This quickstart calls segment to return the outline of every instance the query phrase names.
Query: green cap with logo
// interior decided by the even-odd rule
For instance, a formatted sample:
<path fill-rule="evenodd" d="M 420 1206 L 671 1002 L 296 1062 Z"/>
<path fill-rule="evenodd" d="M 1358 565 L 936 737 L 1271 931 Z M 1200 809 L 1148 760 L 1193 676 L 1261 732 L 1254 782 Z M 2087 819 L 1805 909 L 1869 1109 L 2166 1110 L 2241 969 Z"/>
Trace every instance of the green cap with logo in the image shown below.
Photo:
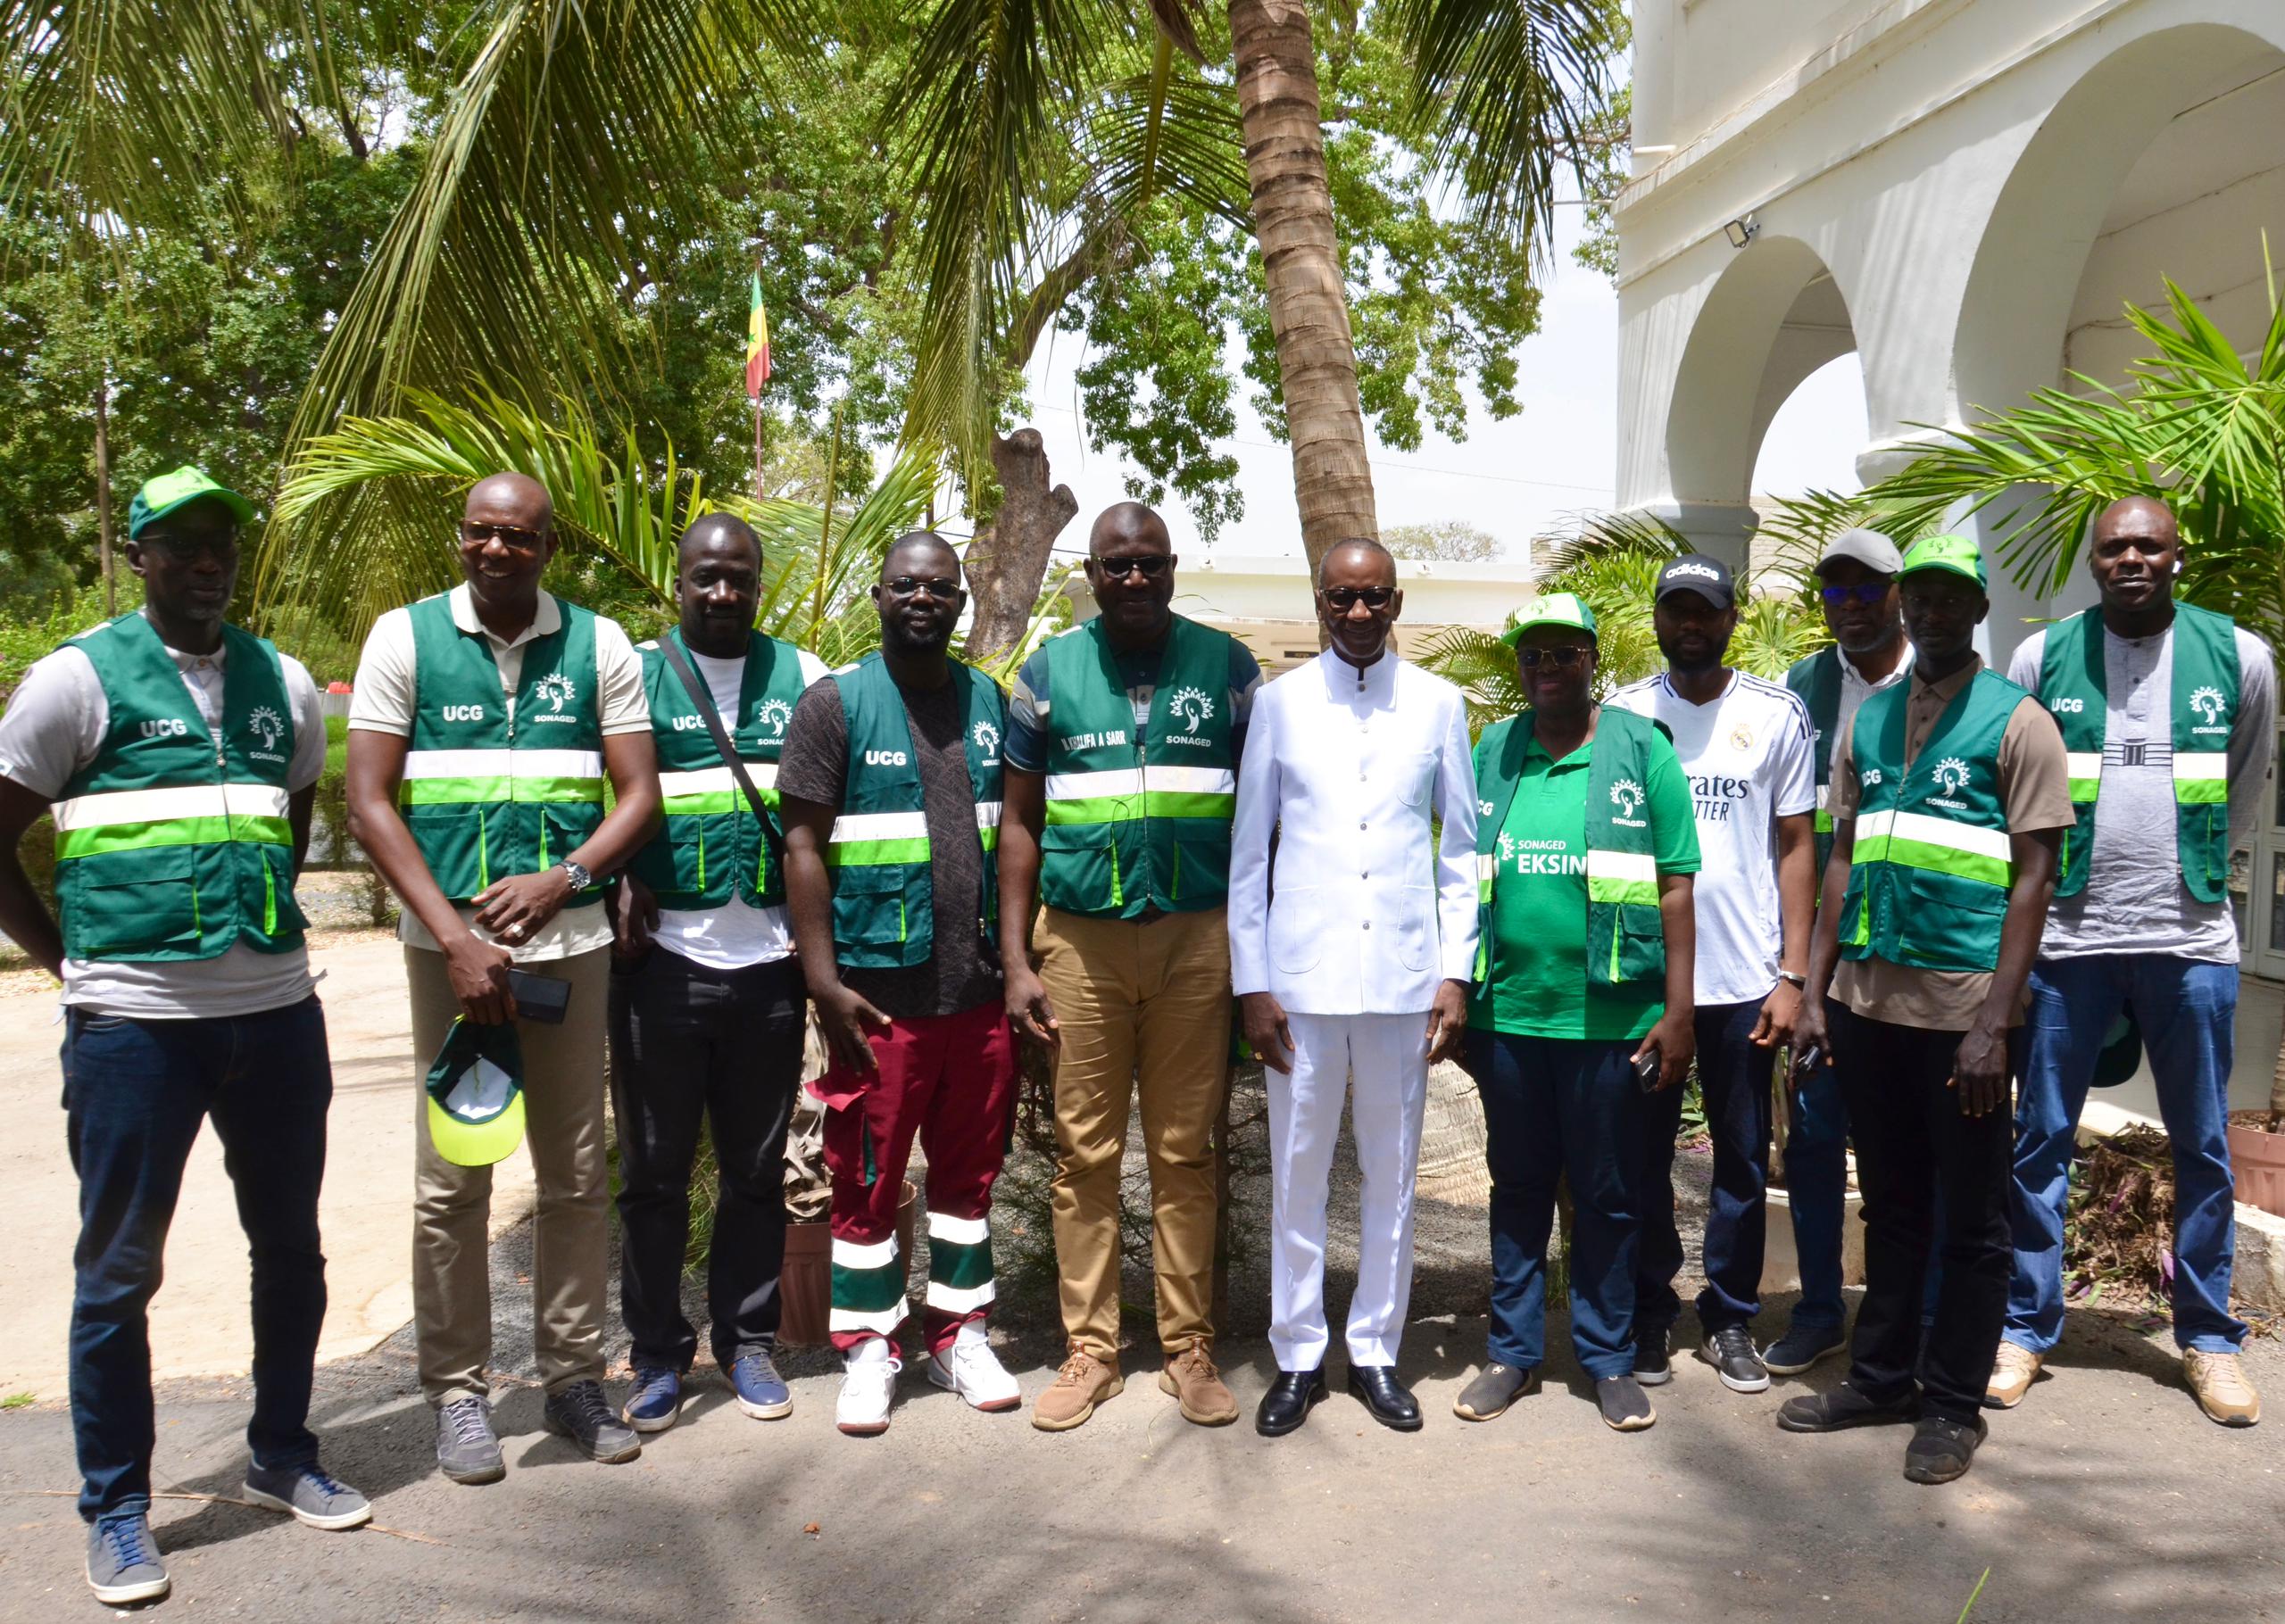
<path fill-rule="evenodd" d="M 527 1108 L 522 1096 L 520 1047 L 513 1023 L 475 1024 L 457 1015 L 428 1073 L 427 1121 L 433 1145 L 446 1161 L 463 1166 L 486 1166 L 505 1158 L 523 1139 Z"/>
<path fill-rule="evenodd" d="M 1517 645 L 1524 634 L 1536 626 L 1551 626 L 1583 631 L 1591 639 L 1597 636 L 1596 618 L 1591 607 L 1578 594 L 1559 592 L 1543 594 L 1525 601 L 1517 611 L 1516 623 L 1500 639 L 1511 647 Z"/>
<path fill-rule="evenodd" d="M 187 465 L 147 481 L 135 494 L 130 504 L 129 538 L 138 538 L 146 526 L 199 500 L 217 500 L 229 510 L 241 526 L 252 522 L 255 509 L 245 498 L 222 485 L 195 467 Z"/>
<path fill-rule="evenodd" d="M 1978 543 L 1968 537 L 1947 534 L 1926 537 L 1910 546 L 1903 556 L 1899 579 L 1921 571 L 1944 570 L 1972 580 L 1980 587 L 1988 588 L 1988 578 Z"/>

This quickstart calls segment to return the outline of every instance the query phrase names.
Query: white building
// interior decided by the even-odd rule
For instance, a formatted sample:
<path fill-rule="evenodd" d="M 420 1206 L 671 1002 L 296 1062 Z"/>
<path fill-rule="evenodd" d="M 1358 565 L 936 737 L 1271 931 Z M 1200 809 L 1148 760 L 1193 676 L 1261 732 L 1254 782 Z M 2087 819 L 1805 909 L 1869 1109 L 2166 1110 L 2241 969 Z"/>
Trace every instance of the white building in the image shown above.
<path fill-rule="evenodd" d="M 1899 468 L 1916 443 L 2081 373 L 2115 385 L 2140 352 L 2122 306 L 2161 302 L 2170 276 L 2248 352 L 2264 330 L 2269 307 L 2262 228 L 2285 260 L 2285 0 L 1634 0 L 1634 169 L 1617 203 L 1621 339 L 1617 501 L 1666 517 L 1710 551 L 1741 561 L 1752 522 L 1748 490 L 1763 434 L 1789 394 L 1815 369 L 1853 349 L 1861 361 L 1871 438 L 1856 460 L 1866 483 Z M 2249 973 L 2285 979 L 2285 826 L 2267 831 L 2256 851 L 2247 928 Z M 2026 622 L 2092 602 L 2083 572 L 2044 602 L 1995 570 L 1990 652 L 2003 662 Z M 2261 1103 L 2278 1037 L 2275 998 L 2248 998 L 2234 1104 Z M 1969 524 L 1994 552 L 1996 518 Z"/>

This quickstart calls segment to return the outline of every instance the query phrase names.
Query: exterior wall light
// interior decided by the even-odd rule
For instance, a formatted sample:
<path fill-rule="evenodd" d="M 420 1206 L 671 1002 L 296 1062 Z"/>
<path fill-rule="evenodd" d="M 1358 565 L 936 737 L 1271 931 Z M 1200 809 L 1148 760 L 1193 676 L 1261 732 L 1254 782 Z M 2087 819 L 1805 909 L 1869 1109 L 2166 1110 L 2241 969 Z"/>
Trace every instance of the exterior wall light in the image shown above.
<path fill-rule="evenodd" d="M 1759 228 L 1757 215 L 1749 214 L 1741 219 L 1732 220 L 1724 226 L 1724 232 L 1731 245 L 1736 249 L 1742 249 L 1757 236 Z"/>

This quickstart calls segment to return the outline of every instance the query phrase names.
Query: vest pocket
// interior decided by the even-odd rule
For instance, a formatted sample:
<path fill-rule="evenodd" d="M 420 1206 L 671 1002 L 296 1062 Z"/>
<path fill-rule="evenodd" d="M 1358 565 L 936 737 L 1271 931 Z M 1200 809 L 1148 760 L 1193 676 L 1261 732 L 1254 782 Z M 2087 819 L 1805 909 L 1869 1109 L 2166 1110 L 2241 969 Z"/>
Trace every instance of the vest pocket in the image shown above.
<path fill-rule="evenodd" d="M 73 925 L 66 954 L 76 958 L 177 956 L 195 950 L 201 937 L 195 848 L 179 845 L 80 858 L 65 865 L 59 884 L 62 910 Z M 232 899 L 225 893 L 213 900 L 227 914 Z"/>
<path fill-rule="evenodd" d="M 1041 833 L 1043 899 L 1050 905 L 1072 911 L 1090 914 L 1125 906 L 1124 884 L 1112 828 L 1109 825 L 1046 824 Z"/>
<path fill-rule="evenodd" d="M 1616 908 L 1617 981 L 1624 983 L 1662 980 L 1666 962 L 1661 911 L 1655 906 L 1624 904 Z"/>
<path fill-rule="evenodd" d="M 909 939 L 913 916 L 907 899 L 909 885 L 906 868 L 897 865 L 861 865 L 838 868 L 834 880 L 833 915 L 835 938 L 846 949 L 867 948 L 889 949 L 891 957 L 885 960 L 868 958 L 863 962 L 896 963 L 895 949 Z M 926 884 L 926 870 L 918 868 L 911 883 Z"/>
<path fill-rule="evenodd" d="M 491 880 L 512 873 L 505 828 L 487 825 L 486 808 L 477 805 L 444 803 L 405 807 L 401 811 L 431 874 L 446 898 L 460 903 L 478 894 Z"/>
<path fill-rule="evenodd" d="M 1919 966 L 1960 971 L 1988 971 L 1995 967 L 2008 893 L 2005 889 L 1935 870 L 1909 868 L 1908 918 L 1899 923 L 1900 957 Z"/>
<path fill-rule="evenodd" d="M 1202 898 L 1222 899 L 1227 891 L 1230 841 L 1226 827 L 1214 833 L 1176 834 L 1173 842 L 1173 872 L 1168 877 L 1169 900 L 1184 904 Z"/>

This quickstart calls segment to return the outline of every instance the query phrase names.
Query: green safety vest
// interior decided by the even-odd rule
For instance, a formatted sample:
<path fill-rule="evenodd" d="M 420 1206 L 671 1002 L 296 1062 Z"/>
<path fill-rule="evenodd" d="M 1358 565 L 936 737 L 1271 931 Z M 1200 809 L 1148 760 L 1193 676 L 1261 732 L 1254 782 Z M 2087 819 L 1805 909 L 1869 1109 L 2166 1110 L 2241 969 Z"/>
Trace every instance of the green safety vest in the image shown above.
<path fill-rule="evenodd" d="M 596 675 L 595 615 L 558 600 L 562 622 L 555 632 L 526 643 L 511 720 L 505 706 L 498 666 L 486 634 L 462 631 L 453 619 L 448 593 L 411 604 L 409 611 L 415 641 L 415 710 L 399 795 L 403 814 L 428 871 L 448 899 L 463 905 L 501 877 L 546 871 L 589 840 L 602 821 L 604 782 Z M 572 897 L 568 907 L 596 906 L 603 894 L 597 884 Z"/>
<path fill-rule="evenodd" d="M 934 917 L 930 844 L 923 791 L 904 700 L 878 652 L 835 676 L 847 725 L 847 759 L 843 805 L 835 820 L 826 857 L 832 880 L 834 934 L 840 964 L 860 968 L 905 967 L 926 962 L 934 948 Z M 996 943 L 996 852 L 1001 809 L 1001 745 L 1006 706 L 998 685 L 983 672 L 954 661 L 952 681 L 962 685 L 962 737 L 975 800 L 976 831 L 983 854 L 979 928 L 988 943 Z"/>
<path fill-rule="evenodd" d="M 721 720 L 769 814 L 769 827 L 765 834 L 684 684 L 655 642 L 638 646 L 657 754 L 663 822 L 629 863 L 629 871 L 650 888 L 661 908 L 684 910 L 720 908 L 735 897 L 756 907 L 777 906 L 785 900 L 782 859 L 772 861 L 772 849 L 782 849 L 783 829 L 775 780 L 785 731 L 804 685 L 796 646 L 755 632 L 749 643 L 735 714 Z M 666 634 L 688 659 L 689 650 L 677 628 Z"/>
<path fill-rule="evenodd" d="M 1587 905 L 1587 977 L 1590 985 L 1616 986 L 1663 980 L 1666 960 L 1652 828 L 1645 812 L 1651 740 L 1664 730 L 1653 721 L 1615 706 L 1600 708 L 1591 745 L 1585 806 Z M 1531 711 L 1486 727 L 1474 754 L 1479 815 L 1476 835 L 1480 941 L 1474 979 L 1483 985 L 1490 976 L 1498 840 L 1511 808 L 1533 734 Z"/>
<path fill-rule="evenodd" d="M 1233 718 L 1228 696 L 1232 637 L 1176 615 L 1160 655 L 1147 727 L 1137 741 L 1133 707 L 1100 618 L 1061 634 L 1047 645 L 1051 737 L 1045 777 L 1040 883 L 1043 902 L 1058 909 L 1098 917 L 1130 918 L 1154 906 L 1162 912 L 1202 911 L 1226 903 L 1235 784 Z"/>
<path fill-rule="evenodd" d="M 1841 651 L 1833 645 L 1796 662 L 1786 674 L 1785 685 L 1804 701 L 1812 723 L 1816 803 L 1814 817 L 1815 858 L 1819 886 L 1833 844 L 1833 824 L 1828 805 L 1832 752 L 1842 691 Z"/>
<path fill-rule="evenodd" d="M 1998 780 L 2000 747 L 2009 719 L 2027 694 L 2015 684 L 1984 668 L 1952 699 L 1907 773 L 1904 749 L 1911 682 L 1872 694 L 1859 709 L 1852 733 L 1852 755 L 1860 786 L 1849 882 L 1840 917 L 1840 956 L 1852 961 L 1877 957 L 1914 968 L 1988 973 L 1996 967 L 2013 869 L 2009 832 Z"/>
<path fill-rule="evenodd" d="M 213 958 L 241 940 L 258 953 L 285 953 L 302 947 L 305 921 L 295 905 L 287 775 L 295 747 L 293 717 L 277 650 L 269 642 L 232 626 L 223 626 L 224 675 L 220 737 L 209 728 L 156 630 L 140 612 L 130 612 L 71 640 L 89 659 L 105 696 L 108 725 L 95 758 L 71 776 L 53 808 L 56 891 L 67 958 L 142 962 Z"/>
<path fill-rule="evenodd" d="M 2172 648 L 2173 775 L 2177 812 L 2177 855 L 2184 885 L 2198 900 L 2214 904 L 2226 899 L 2230 846 L 2227 798 L 2227 749 L 2240 696 L 2240 671 L 2231 619 L 2187 604 L 2177 604 Z M 2079 893 L 2088 882 L 2107 719 L 2106 651 L 2099 607 L 2048 627 L 2043 649 L 2039 694 L 2061 729 L 2069 761 L 2070 796 L 2077 810 L 2077 826 L 2065 833 L 2056 891 L 2058 898 Z"/>

